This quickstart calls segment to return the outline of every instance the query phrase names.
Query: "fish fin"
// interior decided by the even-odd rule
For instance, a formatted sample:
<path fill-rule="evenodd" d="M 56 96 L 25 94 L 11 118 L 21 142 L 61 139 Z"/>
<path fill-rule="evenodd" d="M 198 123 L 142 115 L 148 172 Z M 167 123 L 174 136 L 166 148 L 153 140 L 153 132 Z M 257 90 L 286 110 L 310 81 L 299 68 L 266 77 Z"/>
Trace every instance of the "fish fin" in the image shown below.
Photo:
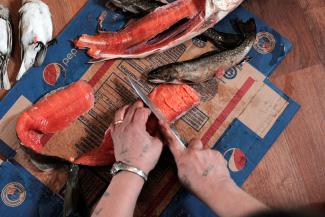
<path fill-rule="evenodd" d="M 98 20 L 97 29 L 97 30 L 99 33 L 103 32 L 104 28 L 103 30 L 103 23 L 107 15 L 107 11 L 102 11 L 100 15 L 97 20 Z"/>
<path fill-rule="evenodd" d="M 203 34 L 202 34 L 200 35 L 199 35 L 193 38 L 193 39 L 197 39 L 204 42 L 208 42 L 209 38 Z"/>
<path fill-rule="evenodd" d="M 79 176 L 80 166 L 76 164 L 72 164 L 69 168 L 67 184 L 66 185 L 65 195 L 64 200 L 63 217 L 67 217 L 71 215 L 72 214 L 78 213 L 81 217 L 89 217 L 90 215 L 90 211 L 84 199 L 83 195 L 81 191 L 79 180 Z"/>
<path fill-rule="evenodd" d="M 58 43 L 58 40 L 55 38 L 53 39 L 47 43 L 47 47 L 49 47 L 53 45 Z"/>
<path fill-rule="evenodd" d="M 242 62 L 249 62 L 254 58 L 250 56 L 246 56 L 243 60 Z"/>
<path fill-rule="evenodd" d="M 253 58 L 254 57 L 245 56 L 247 57 L 245 57 L 237 64 L 234 66 L 240 66 L 251 61 Z"/>
<path fill-rule="evenodd" d="M 248 34 L 256 34 L 257 29 L 256 28 L 256 24 L 254 18 L 250 18 L 245 22 L 242 20 L 238 19 L 234 19 L 230 21 L 235 31 L 240 33 L 241 34 L 245 36 Z"/>
<path fill-rule="evenodd" d="M 39 42 L 39 46 L 41 47 L 37 54 L 35 59 L 34 66 L 39 66 L 43 64 L 41 63 L 43 63 L 47 53 L 47 45 L 45 45 L 41 42 Z"/>
<path fill-rule="evenodd" d="M 41 171 L 45 172 L 49 172 L 54 170 L 56 167 L 56 165 L 52 164 L 47 164 L 39 161 L 35 159 L 31 158 L 30 160 L 33 165 L 38 169 Z"/>
<path fill-rule="evenodd" d="M 64 199 L 63 216 L 66 217 L 67 217 L 76 212 L 77 208 L 77 204 L 79 196 L 79 176 L 78 178 L 79 171 L 79 166 L 75 164 L 74 164 L 69 167 L 68 178 L 66 186 Z"/>
<path fill-rule="evenodd" d="M 89 61 L 86 63 L 91 64 L 101 62 L 108 60 L 106 59 L 93 59 Z"/>

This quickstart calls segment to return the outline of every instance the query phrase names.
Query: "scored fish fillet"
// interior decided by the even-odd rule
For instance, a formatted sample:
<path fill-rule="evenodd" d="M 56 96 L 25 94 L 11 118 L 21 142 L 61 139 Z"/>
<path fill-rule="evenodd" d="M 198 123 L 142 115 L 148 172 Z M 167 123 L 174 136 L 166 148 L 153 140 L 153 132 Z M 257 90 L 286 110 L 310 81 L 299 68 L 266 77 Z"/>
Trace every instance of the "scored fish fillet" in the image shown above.
<path fill-rule="evenodd" d="M 173 122 L 179 118 L 188 111 L 195 106 L 199 104 L 200 100 L 199 95 L 194 89 L 189 86 L 185 84 L 161 84 L 152 91 L 148 96 L 155 105 L 165 116 L 169 122 Z"/>

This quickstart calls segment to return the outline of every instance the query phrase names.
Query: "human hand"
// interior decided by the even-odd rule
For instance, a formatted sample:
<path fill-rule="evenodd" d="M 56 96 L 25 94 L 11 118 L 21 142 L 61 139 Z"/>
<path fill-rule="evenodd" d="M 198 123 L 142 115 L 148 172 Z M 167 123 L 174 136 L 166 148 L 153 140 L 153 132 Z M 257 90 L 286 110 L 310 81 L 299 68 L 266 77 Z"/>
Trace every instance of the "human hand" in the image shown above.
<path fill-rule="evenodd" d="M 163 146 L 161 141 L 156 137 L 150 136 L 146 129 L 146 124 L 151 111 L 143 106 L 143 102 L 138 101 L 130 106 L 125 106 L 120 109 L 115 113 L 115 117 L 113 122 L 110 127 L 113 141 L 114 145 L 114 152 L 116 161 L 121 161 L 125 163 L 138 168 L 142 170 L 147 174 L 154 168 L 157 163 L 159 158 L 162 151 Z"/>
<path fill-rule="evenodd" d="M 234 183 L 230 177 L 226 161 L 220 152 L 214 150 L 208 149 L 203 149 L 203 145 L 201 141 L 196 139 L 190 142 L 187 148 L 184 148 L 174 137 L 168 124 L 160 122 L 162 132 L 175 159 L 178 170 L 178 175 L 180 180 L 183 185 L 204 201 L 211 199 L 207 198 L 210 194 L 207 192 L 214 190 L 214 192 L 221 188 L 223 188 L 228 185 L 234 185 Z"/>

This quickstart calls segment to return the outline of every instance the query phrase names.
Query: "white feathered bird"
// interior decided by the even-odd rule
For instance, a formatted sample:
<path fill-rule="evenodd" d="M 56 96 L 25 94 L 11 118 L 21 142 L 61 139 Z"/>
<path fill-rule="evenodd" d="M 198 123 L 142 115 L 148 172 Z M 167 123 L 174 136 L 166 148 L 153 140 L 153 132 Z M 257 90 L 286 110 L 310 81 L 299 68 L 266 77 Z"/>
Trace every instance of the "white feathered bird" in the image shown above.
<path fill-rule="evenodd" d="M 9 9 L 5 7 L 2 5 L 0 5 L 0 89 L 4 89 L 8 90 L 11 88 L 10 81 L 9 81 L 7 69 L 12 49 L 12 28 L 9 16 Z"/>
<path fill-rule="evenodd" d="M 48 44 L 52 39 L 53 30 L 53 26 L 50 12 L 48 7 L 45 3 L 40 0 L 23 0 L 23 4 L 19 11 L 20 17 L 19 28 L 20 32 L 22 64 L 16 79 L 18 80 L 33 66 L 38 66 L 42 64 L 46 56 Z"/>

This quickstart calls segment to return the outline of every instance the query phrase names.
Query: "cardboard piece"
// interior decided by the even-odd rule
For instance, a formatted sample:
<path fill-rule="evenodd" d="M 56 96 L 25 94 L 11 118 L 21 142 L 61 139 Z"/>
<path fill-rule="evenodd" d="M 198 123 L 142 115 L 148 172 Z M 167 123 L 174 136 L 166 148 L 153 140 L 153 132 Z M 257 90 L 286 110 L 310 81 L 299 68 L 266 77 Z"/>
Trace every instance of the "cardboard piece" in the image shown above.
<path fill-rule="evenodd" d="M 10 92 L 0 104 L 0 153 L 18 162 L 43 184 L 59 195 L 63 195 L 66 178 L 66 173 L 63 167 L 47 173 L 41 172 L 32 165 L 28 156 L 21 149 L 17 142 L 14 128 L 17 116 L 22 111 L 50 91 L 68 84 L 76 80 L 81 79 L 88 81 L 95 89 L 96 106 L 66 129 L 52 136 L 46 145 L 46 149 L 44 153 L 53 154 L 53 150 L 61 150 L 58 154 L 62 156 L 76 158 L 81 154 L 99 145 L 105 131 L 112 120 L 114 113 L 119 107 L 135 101 L 136 97 L 127 81 L 127 76 L 132 76 L 137 80 L 145 92 L 150 93 L 156 86 L 146 82 L 145 75 L 151 69 L 167 63 L 188 59 L 192 57 L 213 49 L 212 45 L 195 39 L 162 53 L 137 60 L 119 60 L 102 62 L 91 65 L 87 64 L 89 57 L 82 51 L 78 51 L 71 47 L 69 40 L 82 33 L 94 34 L 97 25 L 96 18 L 106 8 L 94 1 L 90 1 L 67 27 L 58 38 L 58 44 L 49 48 L 49 54 L 43 67 L 32 69 Z M 256 20 L 259 36 L 253 48 L 249 54 L 252 58 L 251 62 L 234 67 L 225 73 L 222 77 L 202 85 L 198 85 L 194 87 L 202 96 L 201 104 L 193 109 L 175 123 L 180 134 L 188 141 L 194 137 L 201 137 L 203 142 L 207 146 L 216 148 L 228 157 L 229 154 L 231 174 L 237 184 L 241 185 L 300 107 L 269 83 L 267 77 L 282 60 L 291 47 L 290 42 L 281 36 L 243 8 L 239 8 L 222 21 L 216 28 L 224 32 L 234 32 L 229 25 L 231 19 L 238 18 L 245 20 L 253 16 Z M 187 192 L 182 190 L 176 195 L 180 188 L 172 156 L 165 150 L 156 168 L 150 175 L 149 180 L 146 184 L 138 201 L 134 216 L 179 216 L 180 212 L 194 216 L 200 216 L 199 211 L 208 209 Z M 83 168 L 80 175 L 82 190 L 89 206 L 93 206 L 97 201 L 106 188 L 110 181 L 109 168 Z M 123 26 L 123 17 L 114 13 L 109 13 L 107 25 L 115 30 Z M 246 156 L 246 162 L 239 171 L 238 164 L 231 152 L 239 147 Z M 58 80 L 54 82 L 48 82 L 47 76 L 49 72 L 54 72 L 48 69 L 53 69 L 58 75 Z M 38 206 L 34 203 L 30 200 L 31 206 Z"/>

